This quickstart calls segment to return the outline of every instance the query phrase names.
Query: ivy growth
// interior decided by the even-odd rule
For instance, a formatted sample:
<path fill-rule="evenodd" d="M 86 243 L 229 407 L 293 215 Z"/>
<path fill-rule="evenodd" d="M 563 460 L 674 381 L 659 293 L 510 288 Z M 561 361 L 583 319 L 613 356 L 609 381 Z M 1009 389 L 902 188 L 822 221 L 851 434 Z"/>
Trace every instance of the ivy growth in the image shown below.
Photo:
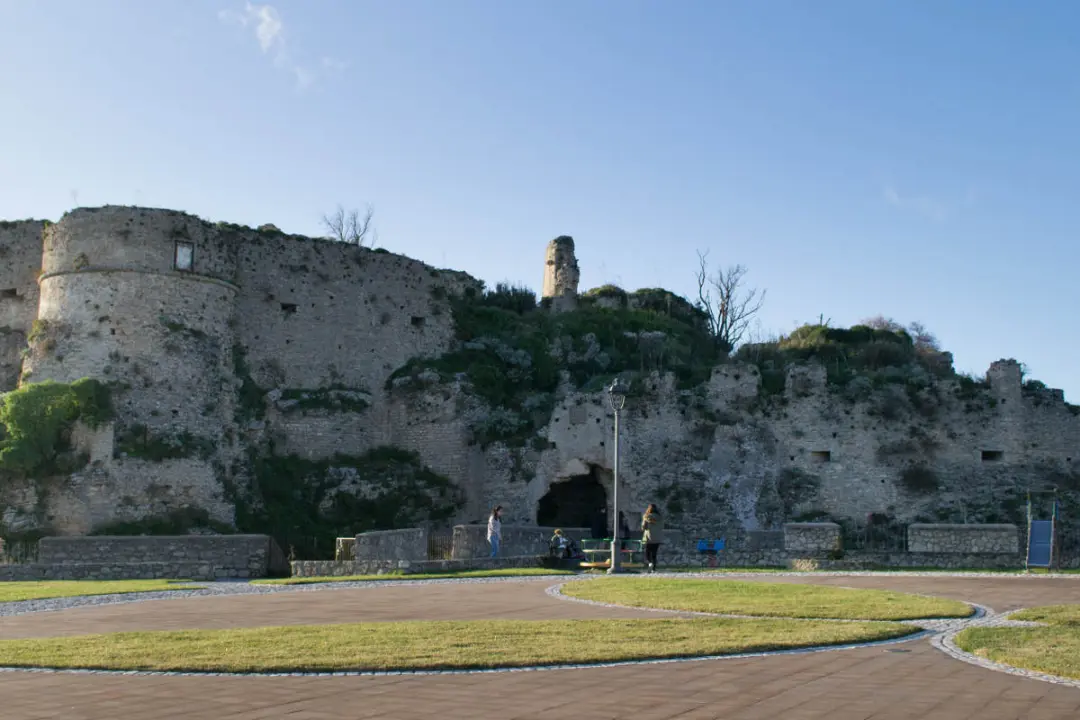
<path fill-rule="evenodd" d="M 339 455 L 323 460 L 313 460 L 294 455 L 253 456 L 251 461 L 254 479 L 252 497 L 237 497 L 237 525 L 244 531 L 272 535 L 283 549 L 292 547 L 304 559 L 333 558 L 335 538 L 367 531 L 413 527 L 420 523 L 448 521 L 464 503 L 459 487 L 423 464 L 418 454 L 384 445 L 359 456 Z"/>
<path fill-rule="evenodd" d="M 75 422 L 80 421 L 93 429 L 113 417 L 109 388 L 97 380 L 85 378 L 69 384 L 50 381 L 28 384 L 0 397 L 0 471 L 23 477 L 40 477 L 71 472 L 85 465 L 87 457 L 73 455 L 70 443 L 70 434 Z"/>

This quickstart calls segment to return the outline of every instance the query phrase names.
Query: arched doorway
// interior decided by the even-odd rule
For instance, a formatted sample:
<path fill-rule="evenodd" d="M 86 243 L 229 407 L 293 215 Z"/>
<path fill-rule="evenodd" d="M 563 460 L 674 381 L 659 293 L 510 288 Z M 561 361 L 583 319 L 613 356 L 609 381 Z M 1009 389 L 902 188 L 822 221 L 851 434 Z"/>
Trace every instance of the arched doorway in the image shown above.
<path fill-rule="evenodd" d="M 607 497 L 606 490 L 597 477 L 596 468 L 592 468 L 590 474 L 574 476 L 567 479 L 553 483 L 546 494 L 540 499 L 537 512 L 537 524 L 543 526 L 591 528 L 600 510 L 607 507 Z"/>

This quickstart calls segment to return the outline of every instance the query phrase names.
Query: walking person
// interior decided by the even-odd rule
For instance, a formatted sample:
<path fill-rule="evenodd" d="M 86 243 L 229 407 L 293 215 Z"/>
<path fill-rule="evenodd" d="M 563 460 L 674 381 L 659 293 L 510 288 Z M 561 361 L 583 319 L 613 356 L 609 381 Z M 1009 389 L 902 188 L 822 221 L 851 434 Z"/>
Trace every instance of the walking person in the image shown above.
<path fill-rule="evenodd" d="M 501 515 L 502 507 L 497 504 L 493 509 L 488 521 L 487 530 L 487 539 L 491 548 L 491 552 L 490 557 L 494 558 L 498 556 L 501 540 Z"/>
<path fill-rule="evenodd" d="M 645 558 L 649 572 L 656 572 L 658 549 L 663 540 L 663 522 L 655 504 L 649 504 L 642 518 L 642 540 L 645 547 Z"/>

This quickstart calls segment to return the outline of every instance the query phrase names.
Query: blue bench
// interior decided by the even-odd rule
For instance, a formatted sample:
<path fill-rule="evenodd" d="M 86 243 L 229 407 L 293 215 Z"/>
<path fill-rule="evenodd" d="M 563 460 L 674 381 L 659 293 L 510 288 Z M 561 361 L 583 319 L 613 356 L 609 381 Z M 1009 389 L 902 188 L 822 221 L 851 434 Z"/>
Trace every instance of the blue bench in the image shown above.
<path fill-rule="evenodd" d="M 708 557 L 708 562 L 710 567 L 717 567 L 717 553 L 725 549 L 726 543 L 724 538 L 711 540 L 699 539 L 697 543 L 697 551 L 702 555 Z"/>

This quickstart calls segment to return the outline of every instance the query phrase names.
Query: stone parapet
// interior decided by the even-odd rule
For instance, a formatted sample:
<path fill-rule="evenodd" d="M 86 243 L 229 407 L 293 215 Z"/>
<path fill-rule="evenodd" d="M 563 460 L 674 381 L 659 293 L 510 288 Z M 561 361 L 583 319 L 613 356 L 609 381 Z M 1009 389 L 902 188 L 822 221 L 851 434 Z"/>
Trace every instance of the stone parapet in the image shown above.
<path fill-rule="evenodd" d="M 341 577 L 354 575 L 405 574 L 440 572 L 455 572 L 467 570 L 488 570 L 512 568 L 546 567 L 550 560 L 545 556 L 516 556 L 518 557 L 477 558 L 454 560 L 440 560 L 415 562 L 386 560 L 348 561 L 295 561 L 291 563 L 292 577 Z"/>
<path fill-rule="evenodd" d="M 1017 527 L 1011 524 L 912 524 L 907 529 L 908 547 L 909 553 L 948 553 L 971 554 L 987 553 L 998 554 L 1015 554 L 1019 552 L 1019 535 Z"/>
<path fill-rule="evenodd" d="M 354 542 L 353 559 L 358 562 L 375 561 L 404 561 L 409 562 L 426 560 L 428 556 L 428 531 L 423 528 L 410 528 L 398 530 L 374 531 L 356 535 Z"/>
<path fill-rule="evenodd" d="M 504 524 L 501 528 L 501 538 L 500 555 L 508 557 L 523 556 L 545 556 L 549 554 L 549 543 L 556 527 L 513 525 Z M 490 554 L 490 547 L 486 539 L 487 525 L 458 525 L 453 528 L 453 546 L 452 559 L 457 560 L 487 558 Z M 562 534 L 577 541 L 589 537 L 591 530 L 587 528 L 564 528 Z"/>
<path fill-rule="evenodd" d="M 63 568 L 85 566 L 77 572 L 91 572 L 90 567 L 112 568 L 116 577 L 185 577 L 203 567 L 210 569 L 197 575 L 201 579 L 220 577 L 250 578 L 265 577 L 271 570 L 271 537 L 264 535 L 186 535 L 182 536 L 99 536 L 42 538 L 38 547 L 39 565 Z M 179 575 L 155 575 L 157 566 L 183 568 Z"/>
<path fill-rule="evenodd" d="M 784 525 L 784 549 L 789 553 L 813 556 L 827 554 L 841 549 L 841 527 L 834 523 L 789 523 Z"/>
<path fill-rule="evenodd" d="M 213 567 L 212 563 L 204 561 L 188 561 L 184 562 L 80 563 L 50 564 L 38 563 L 30 564 L 0 565 L 0 581 L 44 581 L 169 579 L 207 581 L 232 577 L 249 577 Z"/>

